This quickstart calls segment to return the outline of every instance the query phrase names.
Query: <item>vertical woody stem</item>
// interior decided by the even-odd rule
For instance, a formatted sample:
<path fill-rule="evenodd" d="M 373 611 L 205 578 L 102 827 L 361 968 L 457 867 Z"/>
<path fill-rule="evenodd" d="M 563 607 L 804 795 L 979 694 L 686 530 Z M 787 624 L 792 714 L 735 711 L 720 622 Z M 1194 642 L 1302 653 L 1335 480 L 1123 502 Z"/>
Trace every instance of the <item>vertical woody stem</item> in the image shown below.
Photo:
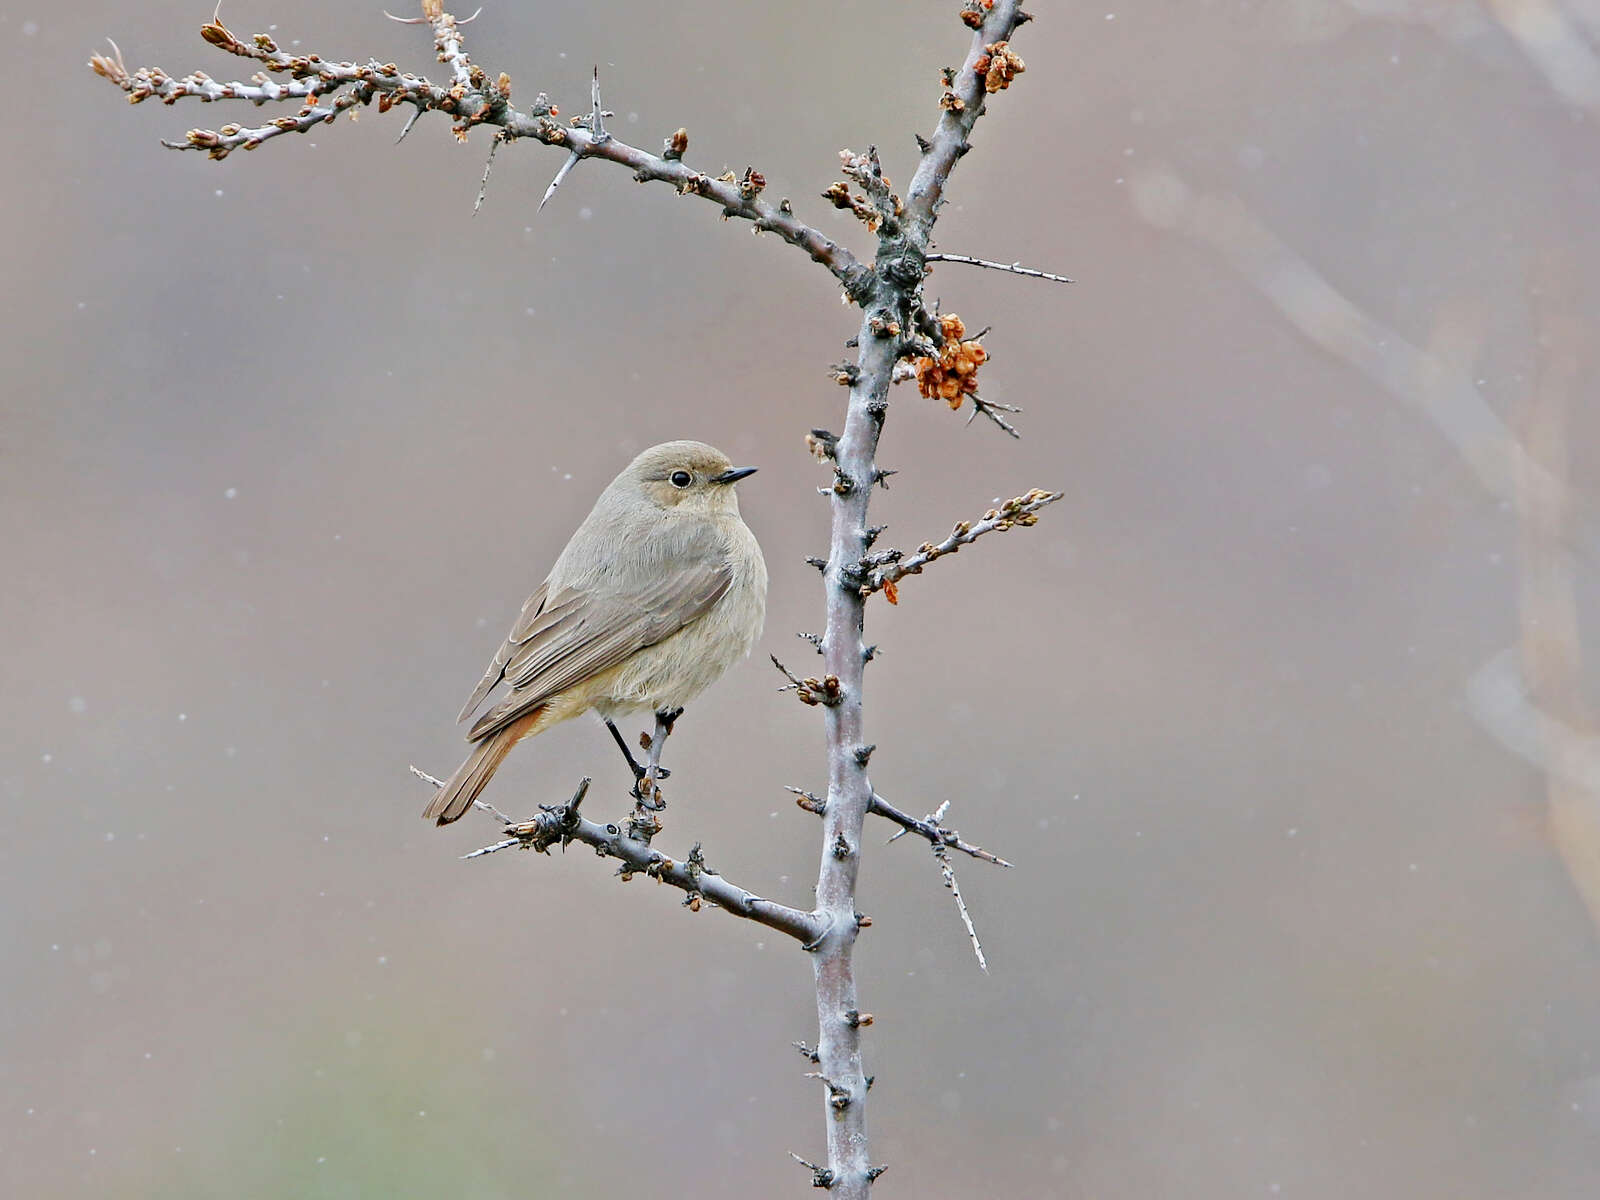
<path fill-rule="evenodd" d="M 864 322 L 858 364 L 862 373 L 851 394 L 846 422 L 835 452 L 844 495 L 835 490 L 829 564 L 826 572 L 827 622 L 823 646 L 827 672 L 840 679 L 840 702 L 825 709 L 830 786 L 823 818 L 823 842 L 816 900 L 827 929 L 814 955 L 819 1029 L 819 1071 L 828 1083 L 826 1102 L 829 1161 L 835 1193 L 850 1198 L 866 1197 L 870 1181 L 865 1115 L 866 1084 L 862 1064 L 852 954 L 858 931 L 855 901 L 863 823 L 872 795 L 864 753 L 862 693 L 864 653 L 860 561 L 867 551 L 866 516 L 876 472 L 875 455 L 895 353 L 895 339 L 874 337 Z"/>
<path fill-rule="evenodd" d="M 829 778 L 816 901 L 826 931 L 815 945 L 814 962 L 819 1028 L 817 1069 L 825 1082 L 829 1191 L 848 1200 L 866 1200 L 873 1178 L 865 1119 L 866 1080 L 861 1053 L 860 1014 L 851 958 L 859 930 L 856 903 L 862 831 L 872 796 L 863 719 L 864 633 L 863 559 L 869 551 L 868 504 L 878 477 L 876 450 L 887 408 L 887 395 L 896 361 L 906 351 L 922 305 L 921 284 L 931 230 L 948 173 L 969 147 L 967 137 L 984 107 L 986 89 L 974 66 L 991 43 L 1006 40 L 1023 18 L 1017 0 L 997 0 L 974 39 L 951 90 L 962 103 L 947 108 L 925 150 L 907 192 L 903 219 L 883 222 L 874 272 L 850 293 L 865 313 L 858 339 L 857 374 L 851 389 L 845 424 L 834 450 L 838 477 L 832 496 L 832 526 L 825 580 L 827 620 L 823 649 L 827 672 L 839 679 L 840 700 L 825 709 Z"/>

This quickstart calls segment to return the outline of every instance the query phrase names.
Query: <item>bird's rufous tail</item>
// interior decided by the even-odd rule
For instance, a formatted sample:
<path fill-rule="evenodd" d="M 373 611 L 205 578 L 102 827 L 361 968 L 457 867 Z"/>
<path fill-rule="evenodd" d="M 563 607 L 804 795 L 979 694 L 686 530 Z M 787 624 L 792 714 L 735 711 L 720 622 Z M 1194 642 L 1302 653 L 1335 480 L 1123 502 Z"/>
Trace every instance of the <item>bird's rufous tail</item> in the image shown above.
<path fill-rule="evenodd" d="M 517 742 L 536 731 L 537 723 L 545 708 L 541 706 L 478 742 L 464 762 L 440 788 L 423 813 L 424 819 L 435 819 L 440 826 L 456 821 L 468 811 L 486 786 L 506 755 Z"/>

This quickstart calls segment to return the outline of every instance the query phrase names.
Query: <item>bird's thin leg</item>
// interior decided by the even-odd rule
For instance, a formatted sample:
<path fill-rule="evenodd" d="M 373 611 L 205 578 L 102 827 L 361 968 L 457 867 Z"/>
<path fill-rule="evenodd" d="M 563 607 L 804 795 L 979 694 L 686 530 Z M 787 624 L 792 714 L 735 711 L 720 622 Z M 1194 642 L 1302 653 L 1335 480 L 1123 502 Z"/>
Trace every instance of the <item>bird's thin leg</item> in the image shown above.
<path fill-rule="evenodd" d="M 626 740 L 614 722 L 610 717 L 604 717 L 604 723 L 610 732 L 633 774 L 636 784 L 645 778 L 646 770 L 638 763 L 627 744 Z"/>

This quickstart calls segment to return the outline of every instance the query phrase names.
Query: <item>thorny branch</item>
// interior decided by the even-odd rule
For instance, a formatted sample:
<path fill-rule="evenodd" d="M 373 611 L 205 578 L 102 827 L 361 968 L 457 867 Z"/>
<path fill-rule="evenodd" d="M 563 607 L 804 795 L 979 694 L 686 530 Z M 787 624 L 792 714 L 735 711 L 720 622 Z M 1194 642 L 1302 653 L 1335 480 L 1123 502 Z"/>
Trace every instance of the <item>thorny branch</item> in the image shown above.
<path fill-rule="evenodd" d="M 463 856 L 470 859 L 510 848 L 531 849 L 547 854 L 551 846 L 578 842 L 591 846 L 600 857 L 612 857 L 623 863 L 617 874 L 626 882 L 637 873 L 685 891 L 684 905 L 697 912 L 706 903 L 786 934 L 805 945 L 813 944 L 824 930 L 816 915 L 767 899 L 730 882 L 706 864 L 698 841 L 685 859 L 677 860 L 651 847 L 648 841 L 628 833 L 627 822 L 602 824 L 584 817 L 579 810 L 591 782 L 585 777 L 570 800 L 560 805 L 540 806 L 540 814 L 523 823 L 512 820 L 480 801 L 476 804 L 504 822 L 504 839 Z M 413 768 L 418 776 L 438 787 L 442 782 Z"/>
<path fill-rule="evenodd" d="M 895 195 L 875 152 L 844 156 L 845 170 L 870 206 L 845 201 L 876 232 L 878 245 L 870 284 L 853 294 L 863 309 L 855 363 L 838 375 L 851 391 L 840 436 L 809 442 L 834 469 L 834 483 L 827 491 L 832 513 L 829 553 L 823 565 L 827 620 L 822 642 L 825 672 L 839 681 L 840 702 L 821 707 L 827 736 L 829 772 L 817 890 L 817 911 L 830 921 L 814 956 L 819 1027 L 818 1067 L 828 1083 L 825 1105 L 829 1189 L 848 1200 L 864 1200 L 878 1171 L 870 1163 L 865 1117 L 866 1077 L 863 1068 L 853 948 L 861 926 L 855 912 L 862 829 L 875 793 L 867 770 L 872 750 L 865 737 L 862 702 L 865 665 L 872 655 L 863 640 L 865 562 L 876 534 L 867 518 L 873 487 L 885 477 L 875 459 L 896 364 L 937 350 L 945 335 L 921 295 L 931 232 L 951 169 L 970 148 L 969 136 L 990 94 L 1006 87 L 1023 66 L 1009 49 L 1009 37 L 1027 17 L 1015 0 L 970 0 L 960 15 L 975 32 L 962 68 L 946 72 L 940 119 L 931 137 L 918 140 L 922 153 L 903 201 Z"/>
<path fill-rule="evenodd" d="M 503 72 L 492 78 L 465 53 L 459 22 L 436 0 L 422 0 L 423 16 L 451 82 L 441 85 L 390 63 L 341 61 L 283 51 L 264 33 L 242 41 L 214 18 L 201 29 L 207 43 L 261 66 L 249 83 L 219 83 L 200 71 L 177 79 L 156 68 L 127 69 L 119 51 L 93 57 L 91 67 L 140 103 L 143 99 L 299 103 L 298 110 L 260 125 L 191 130 L 172 148 L 202 150 L 217 160 L 292 132 L 304 133 L 360 106 L 412 106 L 402 137 L 425 112 L 447 113 L 461 141 L 479 124 L 495 129 L 495 145 L 526 138 L 562 149 L 568 157 L 545 197 L 585 158 L 627 166 L 639 182 L 663 182 L 719 205 L 723 217 L 749 221 L 756 232 L 774 232 L 828 269 L 863 312 L 854 361 L 836 372 L 850 393 L 842 434 L 808 439 L 820 459 L 834 463 L 829 557 L 813 561 L 824 573 L 828 625 L 815 642 L 826 663 L 821 680 L 790 679 L 824 713 L 829 763 L 828 797 L 816 798 L 824 829 L 814 911 L 808 913 L 766 900 L 712 873 L 696 848 L 680 863 L 649 846 L 659 827 L 659 753 L 666 736 L 659 721 L 632 820 L 622 825 L 596 823 L 580 813 L 587 783 L 564 805 L 544 807 L 531 821 L 513 822 L 484 804 L 505 825 L 505 838 L 473 855 L 514 847 L 542 849 L 578 841 L 622 862 L 622 878 L 643 873 L 685 891 L 690 908 L 709 902 L 792 936 L 813 954 L 819 1027 L 815 1076 L 826 1085 L 827 1166 L 808 1163 L 814 1182 L 846 1200 L 863 1200 L 884 1167 L 869 1164 L 860 1030 L 873 1022 L 858 1006 L 852 958 L 856 936 L 871 922 L 854 908 L 863 822 L 872 811 L 929 840 L 971 935 L 971 923 L 950 870 L 950 849 L 1009 866 L 939 825 L 945 807 L 921 822 L 877 797 L 866 770 L 874 748 L 863 739 L 863 674 L 874 651 L 862 641 L 865 598 L 878 589 L 892 596 L 895 581 L 991 530 L 1032 524 L 1034 513 L 1061 493 L 1034 491 L 910 556 L 869 554 L 878 531 L 866 523 L 870 495 L 893 472 L 877 467 L 875 456 L 897 367 L 908 368 L 924 391 L 958 407 L 964 397 L 1013 437 L 1017 432 L 998 413 L 1016 410 L 978 398 L 975 372 L 988 355 L 953 315 L 930 311 L 921 293 L 930 262 L 969 260 L 931 255 L 933 229 L 950 171 L 971 148 L 969 136 L 990 95 L 1005 89 L 1026 69 L 1008 40 L 1029 17 L 1015 0 L 965 0 L 958 15 L 974 34 L 962 67 L 943 71 L 939 121 L 930 138 L 916 138 L 921 155 L 903 199 L 894 192 L 875 149 L 840 154 L 844 176 L 823 195 L 877 235 L 871 266 L 796 216 L 787 198 L 774 205 L 761 197 L 766 179 L 753 168 L 712 178 L 684 164 L 689 135 L 677 129 L 657 156 L 623 142 L 606 130 L 596 74 L 590 112 L 562 126 L 557 108 L 542 92 L 520 109 L 511 103 L 512 80 Z"/>
<path fill-rule="evenodd" d="M 928 263 L 946 262 L 968 265 L 1060 283 L 1073 283 L 1072 279 L 1058 274 L 1021 266 L 1020 262 L 1004 263 L 959 254 L 939 253 L 932 253 L 925 256 Z"/>
<path fill-rule="evenodd" d="M 890 843 L 909 833 L 918 835 L 934 846 L 942 846 L 957 850 L 977 859 L 1010 869 L 1014 864 L 961 838 L 958 832 L 942 825 L 943 814 L 948 808 L 948 802 L 944 803 L 938 813 L 922 818 L 913 817 L 874 793 L 869 805 L 868 813 L 880 816 L 899 826 L 900 830 L 888 839 Z M 785 789 L 795 795 L 797 806 L 820 817 L 827 807 L 825 799 L 808 790 L 788 785 Z"/>
<path fill-rule="evenodd" d="M 891 843 L 912 832 L 927 839 L 939 864 L 944 885 L 951 893 L 974 950 L 980 968 L 987 974 L 987 963 L 973 922 L 957 883 L 949 851 L 954 849 L 999 866 L 1010 868 L 1013 864 L 979 847 L 966 842 L 953 830 L 943 827 L 942 822 L 952 802 L 945 800 L 935 812 L 920 820 L 902 812 L 874 792 L 868 809 L 869 813 L 880 815 L 900 825 L 900 829 L 887 840 Z M 826 800 L 804 789 L 790 786 L 786 789 L 796 795 L 798 806 L 821 817 L 826 810 Z M 862 927 L 870 923 L 870 918 L 861 917 Z"/>
<path fill-rule="evenodd" d="M 450 70 L 451 84 L 443 85 L 389 63 L 329 60 L 316 53 L 288 53 L 265 33 L 242 40 L 215 19 L 201 28 L 203 40 L 224 51 L 261 65 L 250 82 L 219 82 L 200 70 L 178 79 L 156 66 L 129 70 L 114 42 L 111 55 L 95 54 L 90 67 L 127 93 L 132 104 L 154 97 L 169 105 L 190 97 L 206 102 L 241 101 L 259 107 L 276 102 L 301 101 L 299 110 L 253 127 L 233 122 L 217 129 L 191 128 L 182 142 L 165 142 L 171 149 L 202 150 L 219 161 L 238 149 L 250 151 L 286 133 L 305 133 L 351 109 L 375 103 L 381 113 L 403 103 L 413 107 L 412 119 L 436 111 L 452 117 L 454 134 L 463 141 L 474 126 L 496 127 L 502 141 L 529 139 L 567 150 L 570 162 L 593 158 L 630 168 L 639 182 L 667 182 L 681 194 L 701 197 L 720 205 L 723 217 L 750 221 L 757 232 L 774 232 L 827 268 L 853 297 L 870 283 L 871 270 L 846 249 L 795 216 L 787 198 L 774 205 L 760 195 L 766 181 L 752 170 L 744 178 L 708 176 L 686 165 L 670 143 L 662 155 L 651 154 L 589 124 L 593 114 L 578 119 L 586 124 L 564 126 L 554 119 L 560 111 L 543 92 L 521 109 L 511 104 L 512 80 L 505 72 L 494 78 L 470 60 L 462 44 L 460 24 L 437 0 L 424 0 L 424 19 L 433 29 L 437 58 Z"/>
<path fill-rule="evenodd" d="M 980 969 L 987 974 L 987 963 L 979 938 L 956 879 L 948 849 L 940 844 L 934 844 L 933 853 L 940 865 L 944 885 L 951 893 L 975 954 Z"/>
<path fill-rule="evenodd" d="M 1037 522 L 1037 511 L 1061 498 L 1063 493 L 1034 489 L 1024 495 L 1007 500 L 999 508 L 988 510 L 980 520 L 958 522 L 951 534 L 940 543 L 924 543 L 914 554 L 906 555 L 894 550 L 878 552 L 867 560 L 860 592 L 864 597 L 882 589 L 891 604 L 898 603 L 897 582 L 908 575 L 920 574 L 928 563 L 954 552 L 989 532 L 1009 530 L 1013 525 L 1030 526 Z"/>

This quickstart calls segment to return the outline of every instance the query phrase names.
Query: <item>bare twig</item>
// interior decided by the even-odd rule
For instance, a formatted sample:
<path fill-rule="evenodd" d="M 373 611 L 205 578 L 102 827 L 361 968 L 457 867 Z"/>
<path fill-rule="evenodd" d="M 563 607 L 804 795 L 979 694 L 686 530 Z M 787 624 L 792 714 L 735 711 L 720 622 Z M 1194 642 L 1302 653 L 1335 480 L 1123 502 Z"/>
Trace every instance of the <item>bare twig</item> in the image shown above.
<path fill-rule="evenodd" d="M 968 424 L 980 414 L 984 416 L 1012 438 L 1020 439 L 1021 435 L 1017 428 L 999 414 L 1003 412 L 1016 413 L 1022 411 L 1017 407 L 986 400 L 974 393 L 968 394 L 974 410 L 968 420 Z"/>
<path fill-rule="evenodd" d="M 671 735 L 676 720 L 682 713 L 682 708 L 666 712 L 657 712 L 655 719 L 655 727 L 645 746 L 648 753 L 643 777 L 639 783 L 638 791 L 644 799 L 655 801 L 664 806 L 664 802 L 659 801 L 658 781 L 670 775 L 661 765 L 660 761 L 667 739 Z"/>
<path fill-rule="evenodd" d="M 921 819 L 909 815 L 874 793 L 868 810 L 902 827 L 887 840 L 891 843 L 909 832 L 922 837 L 935 847 L 948 847 L 985 862 L 1008 868 L 1013 867 L 1012 863 L 960 838 L 959 833 L 942 825 L 943 817 L 951 802 L 945 801 L 935 813 Z"/>
<path fill-rule="evenodd" d="M 940 866 L 944 885 L 951 893 L 958 909 L 959 914 L 967 932 L 980 969 L 987 975 L 987 963 L 981 944 L 963 897 L 958 886 L 948 850 L 943 845 L 935 844 L 932 851 Z"/>
<path fill-rule="evenodd" d="M 820 678 L 813 677 L 799 678 L 792 672 L 774 655 L 769 655 L 773 664 L 790 682 L 779 688 L 779 692 L 794 691 L 801 702 L 809 706 L 838 704 L 841 698 L 840 681 L 835 675 L 827 674 Z"/>
<path fill-rule="evenodd" d="M 791 1151 L 789 1156 L 812 1172 L 812 1182 L 814 1187 L 826 1189 L 832 1189 L 835 1182 L 834 1172 L 830 1169 L 812 1162 Z"/>
<path fill-rule="evenodd" d="M 514 824 L 514 819 L 501 811 L 487 801 L 480 798 L 475 800 L 473 806 L 505 824 Z M 445 781 L 437 778 L 419 769 L 415 765 L 411 765 L 409 769 L 416 776 L 425 782 L 436 788 L 442 787 Z"/>
<path fill-rule="evenodd" d="M 478 194 L 473 207 L 473 216 L 477 215 L 484 201 L 496 152 L 504 139 L 502 134 L 497 132 L 491 143 Z"/>
<path fill-rule="evenodd" d="M 452 83 L 446 87 L 387 63 L 339 61 L 321 55 L 284 52 L 266 33 L 243 41 L 215 19 L 202 27 L 202 37 L 218 49 L 257 62 L 265 73 L 250 83 L 221 83 L 200 72 L 178 79 L 155 67 L 129 71 L 119 53 L 91 56 L 91 68 L 127 93 L 134 104 L 153 97 L 170 104 L 189 97 L 209 101 L 242 101 L 256 106 L 283 101 L 302 101 L 301 110 L 259 126 L 225 125 L 218 129 L 191 129 L 183 141 L 163 143 L 174 149 L 202 150 L 219 161 L 238 149 L 252 150 L 285 133 L 306 132 L 358 104 L 375 103 L 381 113 L 403 102 L 415 107 L 402 138 L 421 113 L 439 111 L 452 117 L 460 139 L 477 125 L 497 127 L 511 140 L 529 139 L 563 149 L 571 157 L 601 159 L 628 168 L 640 182 L 667 182 L 681 194 L 699 196 L 718 205 L 724 217 L 750 221 L 759 232 L 773 232 L 826 267 L 854 298 L 871 284 L 872 269 L 830 238 L 799 219 L 786 201 L 774 206 L 738 179 L 712 178 L 673 158 L 651 154 L 604 131 L 564 126 L 553 119 L 559 111 L 542 93 L 520 110 L 511 104 L 511 79 L 504 73 L 493 79 L 465 56 L 458 22 L 434 0 L 426 0 L 424 20 L 433 27 L 438 57 L 450 67 Z M 267 74 L 290 77 L 279 83 Z"/>
<path fill-rule="evenodd" d="M 590 783 L 586 777 L 568 803 L 543 807 L 537 816 L 526 822 L 505 821 L 506 838 L 462 857 L 469 859 L 512 847 L 548 852 L 550 846 L 577 841 L 593 847 L 600 856 L 616 858 L 623 863 L 620 873 L 625 879 L 639 873 L 687 892 L 686 906 L 696 910 L 707 902 L 738 917 L 748 919 L 793 937 L 805 947 L 815 943 L 826 927 L 820 916 L 774 902 L 733 884 L 706 865 L 696 849 L 684 860 L 675 860 L 629 834 L 616 824 L 601 824 L 583 817 L 578 810 Z M 414 768 L 417 775 L 438 783 Z"/>
<path fill-rule="evenodd" d="M 927 564 L 973 542 L 988 532 L 1007 530 L 1016 525 L 1029 526 L 1035 523 L 1038 510 L 1062 498 L 1063 493 L 1034 489 L 1024 495 L 1007 500 L 999 508 L 990 510 L 979 520 L 958 522 L 951 534 L 940 543 L 924 543 L 914 554 L 902 556 L 894 551 L 882 556 L 888 560 L 868 570 L 859 590 L 862 597 L 883 589 L 892 603 L 897 602 L 896 582 L 908 575 L 920 574 Z"/>
<path fill-rule="evenodd" d="M 1060 283 L 1074 283 L 1073 279 L 1057 274 L 1021 266 L 1019 262 L 1013 262 L 1009 264 L 963 255 L 942 253 L 931 253 L 925 256 L 925 262 L 947 262 L 975 266 Z"/>

